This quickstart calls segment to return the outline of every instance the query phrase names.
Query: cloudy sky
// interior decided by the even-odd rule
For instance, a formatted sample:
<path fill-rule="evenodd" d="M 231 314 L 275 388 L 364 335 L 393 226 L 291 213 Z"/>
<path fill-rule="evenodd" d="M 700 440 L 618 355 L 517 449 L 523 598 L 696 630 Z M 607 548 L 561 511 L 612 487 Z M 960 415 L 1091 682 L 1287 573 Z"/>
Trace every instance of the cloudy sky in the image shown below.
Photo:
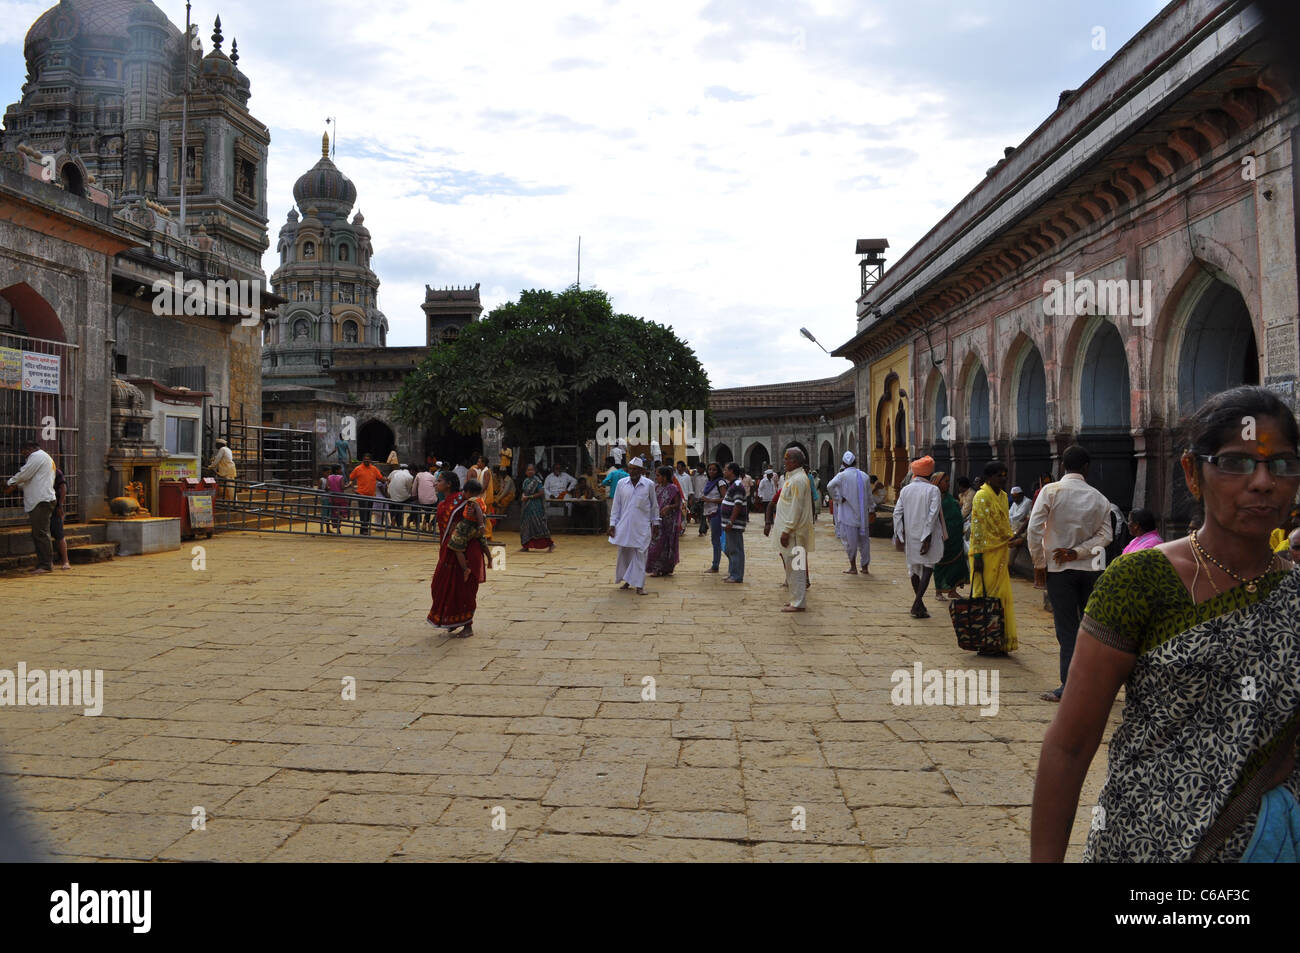
<path fill-rule="evenodd" d="M 292 182 L 317 160 L 326 116 L 338 116 L 338 164 L 356 185 L 373 241 L 390 344 L 423 344 L 423 286 L 481 285 L 488 310 L 528 288 L 562 289 L 576 278 L 578 236 L 582 236 L 582 284 L 608 291 L 616 309 L 669 325 L 696 350 L 715 387 L 825 377 L 848 368 L 797 334 L 806 325 L 830 351 L 854 334 L 858 274 L 852 245 L 858 237 L 886 237 L 894 262 L 984 177 L 984 172 L 1053 112 L 1060 90 L 1079 86 L 1161 9 L 1159 0 L 973 0 L 661 0 L 654 4 L 593 0 L 494 3 L 481 0 L 372 0 L 364 5 L 338 0 L 223 0 L 194 4 L 206 50 L 213 16 L 220 13 L 227 42 L 236 37 L 252 90 L 251 110 L 271 128 L 270 220 L 271 244 L 292 203 Z M 22 35 L 48 3 L 0 0 L 0 97 L 17 100 L 24 74 Z M 184 2 L 158 0 L 175 23 L 184 24 Z"/>

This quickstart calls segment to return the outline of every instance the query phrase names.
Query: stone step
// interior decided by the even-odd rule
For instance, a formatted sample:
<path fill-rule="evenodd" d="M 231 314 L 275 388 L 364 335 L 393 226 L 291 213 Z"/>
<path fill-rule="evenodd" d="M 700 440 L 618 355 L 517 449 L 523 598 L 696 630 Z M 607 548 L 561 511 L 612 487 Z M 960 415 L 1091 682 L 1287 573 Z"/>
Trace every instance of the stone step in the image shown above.
<path fill-rule="evenodd" d="M 8 527 L 0 529 L 0 557 L 29 555 L 35 552 L 30 526 Z M 69 546 L 90 543 L 102 543 L 107 542 L 103 524 L 66 524 L 64 530 Z"/>
<path fill-rule="evenodd" d="M 87 564 L 107 561 L 115 556 L 118 548 L 116 543 L 84 542 L 74 545 L 70 543 L 68 550 L 69 562 L 75 564 Z M 35 552 L 5 556 L 0 556 L 0 573 L 11 573 L 25 570 L 34 567 L 38 561 Z"/>
<path fill-rule="evenodd" d="M 69 562 L 76 564 L 84 564 L 102 562 L 113 558 L 117 554 L 118 544 L 114 542 L 106 542 L 104 543 L 91 543 L 75 546 L 69 546 L 68 552 Z"/>

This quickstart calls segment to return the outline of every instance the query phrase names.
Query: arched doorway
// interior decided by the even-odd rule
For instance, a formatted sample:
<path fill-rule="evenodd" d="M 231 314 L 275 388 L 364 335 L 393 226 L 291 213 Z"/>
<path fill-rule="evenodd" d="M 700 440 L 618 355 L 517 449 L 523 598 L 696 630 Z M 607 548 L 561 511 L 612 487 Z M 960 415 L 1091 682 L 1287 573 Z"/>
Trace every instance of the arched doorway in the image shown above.
<path fill-rule="evenodd" d="M 877 405 L 875 415 L 875 427 L 876 441 L 871 463 L 873 470 L 887 486 L 893 489 L 895 497 L 908 475 L 908 456 L 909 446 L 908 431 L 907 394 L 901 387 L 901 382 L 897 374 L 891 372 L 885 379 L 882 393 Z"/>
<path fill-rule="evenodd" d="M 1137 471 L 1137 461 L 1131 434 L 1130 381 L 1127 360 L 1121 336 L 1114 324 L 1102 318 L 1086 342 L 1079 383 L 1080 431 L 1077 441 L 1088 450 L 1092 459 L 1088 480 L 1126 512 L 1132 507 Z"/>
<path fill-rule="evenodd" d="M 989 443 L 990 433 L 990 392 L 987 375 L 982 365 L 978 365 L 971 378 L 968 412 L 969 427 L 968 450 L 968 475 L 973 478 L 982 475 L 984 467 L 992 460 L 992 449 Z"/>
<path fill-rule="evenodd" d="M 1196 298 L 1188 313 L 1178 353 L 1177 376 L 1178 410 L 1180 417 L 1191 413 L 1213 394 L 1244 384 L 1258 384 L 1260 380 L 1258 349 L 1249 309 L 1240 293 L 1224 281 L 1206 276 L 1205 280 L 1192 284 L 1187 293 Z M 1171 497 L 1171 519 L 1176 526 L 1184 526 L 1199 507 L 1188 493 L 1181 469 L 1174 462 L 1170 465 Z"/>
<path fill-rule="evenodd" d="M 68 483 L 64 504 L 65 519 L 70 523 L 83 517 L 78 461 L 81 455 L 77 410 L 80 389 L 76 349 L 67 344 L 63 325 L 49 301 L 25 281 L 0 288 L 0 348 L 6 349 L 8 358 L 3 365 L 4 382 L 0 389 L 0 472 L 15 473 L 22 467 L 21 442 L 34 438 L 62 470 Z M 0 495 L 0 525 L 20 525 L 27 522 L 20 495 Z"/>
<path fill-rule="evenodd" d="M 1180 348 L 1177 374 L 1180 415 L 1191 413 L 1211 395 L 1235 386 L 1259 383 L 1259 360 L 1253 325 L 1244 299 L 1234 288 L 1216 278 L 1204 286 L 1188 317 Z"/>
<path fill-rule="evenodd" d="M 822 441 L 817 468 L 822 486 L 834 476 L 838 469 L 834 455 L 833 447 L 829 441 Z"/>
<path fill-rule="evenodd" d="M 714 450 L 714 461 L 720 464 L 725 464 L 733 461 L 734 457 L 728 445 L 724 444 L 718 444 Z"/>
<path fill-rule="evenodd" d="M 762 442 L 756 442 L 751 447 L 747 456 L 746 470 L 757 478 L 761 478 L 763 471 L 768 468 L 770 461 L 768 450 Z"/>
<path fill-rule="evenodd" d="M 956 437 L 949 412 L 946 384 L 940 376 L 937 382 L 933 404 L 932 445 L 931 454 L 936 462 L 936 472 L 942 471 L 950 474 L 950 483 L 955 482 L 955 478 L 951 477 L 952 465 L 952 445 Z"/>
<path fill-rule="evenodd" d="M 1011 481 L 1028 491 L 1035 485 L 1039 474 L 1051 470 L 1051 450 L 1047 440 L 1047 411 L 1045 369 L 1037 347 L 1030 342 L 1026 347 L 1017 377 L 1015 418 L 1017 426 L 1013 445 L 1014 465 Z"/>
<path fill-rule="evenodd" d="M 382 421 L 377 419 L 372 419 L 362 424 L 358 431 L 357 446 L 358 457 L 362 457 L 367 453 L 371 455 L 372 461 L 378 464 L 385 462 L 390 452 L 396 448 L 396 443 L 394 431 Z"/>

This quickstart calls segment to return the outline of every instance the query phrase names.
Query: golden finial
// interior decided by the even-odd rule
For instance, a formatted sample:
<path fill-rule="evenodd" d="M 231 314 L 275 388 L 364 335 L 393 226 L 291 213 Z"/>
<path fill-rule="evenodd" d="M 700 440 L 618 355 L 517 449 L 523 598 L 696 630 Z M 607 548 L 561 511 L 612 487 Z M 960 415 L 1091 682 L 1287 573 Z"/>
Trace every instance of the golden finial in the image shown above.
<path fill-rule="evenodd" d="M 327 158 L 329 154 L 329 141 L 328 132 L 323 134 L 322 141 L 322 157 Z"/>

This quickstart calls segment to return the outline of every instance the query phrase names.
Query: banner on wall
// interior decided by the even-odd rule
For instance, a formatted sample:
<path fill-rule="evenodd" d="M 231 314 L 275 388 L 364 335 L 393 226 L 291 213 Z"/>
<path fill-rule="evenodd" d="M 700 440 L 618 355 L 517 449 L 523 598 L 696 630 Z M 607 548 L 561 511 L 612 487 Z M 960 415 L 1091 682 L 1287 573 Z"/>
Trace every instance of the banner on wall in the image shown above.
<path fill-rule="evenodd" d="M 22 378 L 22 350 L 0 347 L 0 388 L 21 390 Z"/>
<path fill-rule="evenodd" d="M 22 390 L 30 392 L 56 394 L 60 393 L 61 356 L 27 351 L 22 351 Z"/>
<path fill-rule="evenodd" d="M 196 478 L 200 476 L 197 459 L 169 459 L 160 464 L 157 472 L 160 480 L 178 480 L 186 478 Z"/>

